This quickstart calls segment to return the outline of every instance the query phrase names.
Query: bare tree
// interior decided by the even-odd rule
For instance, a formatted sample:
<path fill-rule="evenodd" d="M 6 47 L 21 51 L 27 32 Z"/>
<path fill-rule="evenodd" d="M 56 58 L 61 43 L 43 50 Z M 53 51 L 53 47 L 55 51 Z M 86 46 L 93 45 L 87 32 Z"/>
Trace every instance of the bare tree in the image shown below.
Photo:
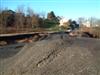
<path fill-rule="evenodd" d="M 40 15 L 41 19 L 42 17 L 44 21 L 45 17 L 45 12 L 41 12 Z"/>
<path fill-rule="evenodd" d="M 0 33 L 2 33 L 3 29 L 2 18 L 2 11 L 0 11 Z"/>
<path fill-rule="evenodd" d="M 82 25 L 83 27 L 83 22 L 87 21 L 86 20 L 85 18 L 81 17 L 79 19 L 78 17 L 78 22 L 81 28 Z"/>
<path fill-rule="evenodd" d="M 34 15 L 34 12 L 32 8 L 28 7 L 27 10 L 27 15 L 32 16 Z"/>
<path fill-rule="evenodd" d="M 20 30 L 23 31 L 24 25 L 24 18 L 25 14 L 24 16 L 24 10 L 23 6 L 19 6 L 16 11 L 15 20 L 16 18 L 16 20 L 15 24 L 18 32 Z"/>
<path fill-rule="evenodd" d="M 39 15 L 34 13 L 34 11 L 30 8 L 28 8 L 27 11 L 29 18 L 30 16 L 31 23 L 32 24 L 30 24 L 32 28 L 40 27 L 39 26 Z"/>

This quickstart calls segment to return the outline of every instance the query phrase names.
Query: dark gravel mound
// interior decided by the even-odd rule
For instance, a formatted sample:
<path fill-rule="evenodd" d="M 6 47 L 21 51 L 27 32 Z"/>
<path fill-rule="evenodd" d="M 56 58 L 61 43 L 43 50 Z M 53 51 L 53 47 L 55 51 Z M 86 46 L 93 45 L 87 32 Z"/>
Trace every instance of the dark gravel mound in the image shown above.
<path fill-rule="evenodd" d="M 68 35 L 64 34 L 51 34 L 53 35 L 49 35 L 46 39 L 38 41 L 39 42 L 32 43 L 27 45 L 20 51 L 15 55 L 9 58 L 9 60 L 3 61 L 2 66 L 4 62 L 3 71 L 2 69 L 1 74 L 2 75 L 100 75 L 100 40 L 96 39 L 83 38 L 69 37 Z"/>

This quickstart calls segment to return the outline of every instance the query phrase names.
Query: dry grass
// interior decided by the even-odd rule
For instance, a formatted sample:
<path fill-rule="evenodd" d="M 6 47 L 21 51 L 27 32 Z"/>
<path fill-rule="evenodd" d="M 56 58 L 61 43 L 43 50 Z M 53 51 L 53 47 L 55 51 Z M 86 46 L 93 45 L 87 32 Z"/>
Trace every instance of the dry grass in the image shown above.
<path fill-rule="evenodd" d="M 93 29 L 93 35 L 97 37 L 98 38 L 100 38 L 100 27 L 96 27 L 94 28 Z"/>

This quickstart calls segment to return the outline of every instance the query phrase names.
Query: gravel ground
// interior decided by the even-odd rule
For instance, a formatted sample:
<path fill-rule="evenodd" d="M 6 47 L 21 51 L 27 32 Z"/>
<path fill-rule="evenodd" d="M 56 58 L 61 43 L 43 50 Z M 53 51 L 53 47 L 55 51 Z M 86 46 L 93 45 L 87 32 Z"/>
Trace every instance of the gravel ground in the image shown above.
<path fill-rule="evenodd" d="M 0 74 L 3 75 L 100 75 L 100 39 L 95 39 L 75 37 L 69 37 L 68 35 L 64 34 L 54 34 L 50 35 L 46 38 L 43 40 L 38 41 L 34 43 L 35 42 L 28 44 L 24 45 L 24 47 L 20 47 L 15 48 L 17 46 L 14 46 L 0 48 Z M 13 48 L 11 47 L 15 47 Z"/>

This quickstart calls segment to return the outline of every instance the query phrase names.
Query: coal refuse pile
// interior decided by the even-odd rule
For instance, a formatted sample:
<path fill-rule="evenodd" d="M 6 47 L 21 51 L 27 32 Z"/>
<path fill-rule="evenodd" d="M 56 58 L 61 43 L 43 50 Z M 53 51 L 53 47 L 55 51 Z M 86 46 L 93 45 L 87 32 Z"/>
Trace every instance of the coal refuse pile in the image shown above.
<path fill-rule="evenodd" d="M 0 75 L 100 75 L 100 40 L 98 39 L 87 38 L 77 37 L 71 37 L 66 34 L 53 34 L 51 35 L 50 35 L 44 39 L 39 41 L 28 44 L 26 44 L 23 48 L 14 55 L 8 58 L 0 59 L 1 60 L 0 62 L 1 70 Z"/>

